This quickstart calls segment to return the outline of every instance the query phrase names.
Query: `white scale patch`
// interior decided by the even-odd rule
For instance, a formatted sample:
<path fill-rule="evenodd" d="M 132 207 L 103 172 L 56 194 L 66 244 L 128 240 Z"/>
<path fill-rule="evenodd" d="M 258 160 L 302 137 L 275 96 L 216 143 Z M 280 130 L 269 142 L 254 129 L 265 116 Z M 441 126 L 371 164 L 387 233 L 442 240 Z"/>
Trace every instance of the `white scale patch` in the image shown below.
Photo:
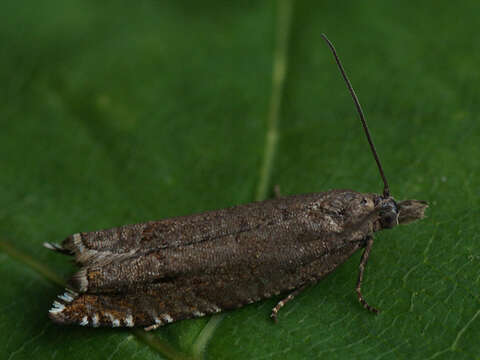
<path fill-rule="evenodd" d="M 221 312 L 221 310 L 217 305 L 213 305 L 212 309 L 214 310 L 212 311 L 216 313 Z"/>
<path fill-rule="evenodd" d="M 196 310 L 196 311 L 193 312 L 193 314 L 194 316 L 199 317 L 205 316 L 205 313 L 201 312 Z"/>
<path fill-rule="evenodd" d="M 74 300 L 74 296 L 73 298 L 70 293 L 67 292 L 62 295 L 57 296 L 62 300 L 66 302 L 72 302 Z"/>
<path fill-rule="evenodd" d="M 94 327 L 98 327 L 99 325 L 99 314 L 95 313 L 92 318 L 92 326 Z"/>
<path fill-rule="evenodd" d="M 85 248 L 82 242 L 80 233 L 77 233 L 73 235 L 73 241 L 74 245 L 79 249 L 77 250 L 81 253 L 84 252 Z"/>
<path fill-rule="evenodd" d="M 89 322 L 88 323 L 88 318 L 89 317 L 85 316 L 81 319 L 83 320 L 78 324 L 82 326 L 87 326 Z"/>
<path fill-rule="evenodd" d="M 48 311 L 52 314 L 56 314 L 61 312 L 65 309 L 65 305 L 57 301 L 54 301 L 52 305 L 52 308 Z"/>
<path fill-rule="evenodd" d="M 118 327 L 120 326 L 120 322 L 118 318 L 117 320 L 113 315 L 109 313 L 105 313 L 105 316 L 108 317 L 111 322 L 113 328 L 114 327 Z"/>
<path fill-rule="evenodd" d="M 74 276 L 77 280 L 78 278 L 79 284 L 79 289 L 82 293 L 83 292 L 87 291 L 88 287 L 87 273 L 86 269 L 80 269 Z"/>
<path fill-rule="evenodd" d="M 134 325 L 134 323 L 132 315 L 127 315 L 125 319 L 124 318 L 125 326 L 128 327 L 133 327 Z"/>
<path fill-rule="evenodd" d="M 169 323 L 173 322 L 173 318 L 168 314 L 162 314 L 161 317 L 162 319 L 168 323 Z"/>
<path fill-rule="evenodd" d="M 44 242 L 43 245 L 45 248 L 56 251 L 62 250 L 62 247 L 58 244 L 54 243 Z"/>

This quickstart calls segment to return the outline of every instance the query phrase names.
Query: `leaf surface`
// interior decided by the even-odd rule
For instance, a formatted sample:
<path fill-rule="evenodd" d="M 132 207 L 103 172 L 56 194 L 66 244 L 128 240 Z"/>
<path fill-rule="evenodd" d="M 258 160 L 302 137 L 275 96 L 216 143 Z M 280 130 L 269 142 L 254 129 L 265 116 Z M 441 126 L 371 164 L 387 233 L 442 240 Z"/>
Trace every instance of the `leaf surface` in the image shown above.
<path fill-rule="evenodd" d="M 143 1 L 130 3 L 50 0 L 43 3 L 4 1 L 0 18 L 0 123 L 0 275 L 3 280 L 0 302 L 1 359 L 85 359 L 164 358 L 257 359 L 354 358 L 469 359 L 478 357 L 480 325 L 480 225 L 478 218 L 480 207 L 480 127 L 478 94 L 480 51 L 475 23 L 479 9 L 477 2 L 436 2 L 435 7 L 419 2 L 392 3 L 376 1 L 367 4 L 305 1 L 295 3 L 291 16 L 284 87 L 280 99 L 274 155 L 268 172 L 270 189 L 279 184 L 283 195 L 346 188 L 364 192 L 381 192 L 382 185 L 352 103 L 331 55 L 319 36 L 324 31 L 335 44 L 359 96 L 394 196 L 398 199 L 416 198 L 430 202 L 426 220 L 378 234 L 365 276 L 363 291 L 368 301 L 383 311 L 375 317 L 359 306 L 354 290 L 360 253 L 281 310 L 278 325 L 269 320 L 270 309 L 282 298 L 273 298 L 218 317 L 179 322 L 147 334 L 141 330 L 58 327 L 47 320 L 49 306 L 75 268 L 67 258 L 41 248 L 44 241 L 58 242 L 73 233 L 199 212 L 254 201 L 261 183 L 272 92 L 272 69 L 279 30 L 276 2 L 165 2 Z"/>

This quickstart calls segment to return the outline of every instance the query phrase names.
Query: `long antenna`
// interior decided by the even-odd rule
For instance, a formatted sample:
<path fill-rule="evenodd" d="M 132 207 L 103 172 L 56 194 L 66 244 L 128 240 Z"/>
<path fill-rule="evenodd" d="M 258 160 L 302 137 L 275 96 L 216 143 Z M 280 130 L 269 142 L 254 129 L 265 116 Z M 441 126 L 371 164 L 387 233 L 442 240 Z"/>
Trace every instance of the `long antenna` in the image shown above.
<path fill-rule="evenodd" d="M 383 194 L 384 198 L 390 197 L 390 192 L 388 183 L 384 173 L 372 139 L 360 104 L 357 96 L 347 76 L 339 58 L 333 45 L 330 41 L 325 34 L 321 34 L 322 37 L 326 42 L 330 48 L 335 58 L 337 64 L 345 81 L 353 99 L 360 117 L 368 141 L 382 178 L 384 183 L 384 187 Z"/>

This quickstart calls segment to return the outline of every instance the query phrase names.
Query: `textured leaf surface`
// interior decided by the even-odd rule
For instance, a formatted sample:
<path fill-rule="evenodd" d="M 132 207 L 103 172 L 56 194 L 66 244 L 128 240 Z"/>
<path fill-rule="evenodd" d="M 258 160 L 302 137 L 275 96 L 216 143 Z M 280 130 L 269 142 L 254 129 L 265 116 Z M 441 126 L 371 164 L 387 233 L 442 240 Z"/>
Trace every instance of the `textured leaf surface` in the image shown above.
<path fill-rule="evenodd" d="M 321 191 L 333 188 L 350 188 L 358 191 L 381 192 L 381 184 L 352 104 L 329 52 L 319 37 L 323 31 L 334 41 L 360 98 L 395 197 L 428 200 L 431 205 L 425 221 L 378 234 L 368 267 L 363 291 L 368 301 L 384 311 L 376 317 L 359 307 L 354 292 L 359 254 L 322 282 L 309 289 L 281 311 L 279 324 L 273 324 L 268 316 L 277 299 L 258 303 L 216 318 L 179 322 L 147 335 L 142 330 L 63 328 L 48 322 L 46 311 L 75 267 L 67 259 L 40 247 L 44 241 L 59 241 L 71 233 L 186 214 L 253 201 L 259 185 L 271 95 L 277 14 L 275 2 L 162 2 L 148 1 L 132 2 L 52 1 L 4 1 L 0 15 L 0 200 L 0 275 L 3 281 L 0 291 L 0 358 L 142 359 L 203 357 L 214 359 L 396 358 L 479 359 L 480 307 L 480 200 L 480 125 L 478 95 L 480 53 L 475 22 L 480 8 L 475 1 L 426 3 L 409 1 L 397 6 L 387 2 L 297 2 L 292 13 L 287 72 L 270 185 L 279 184 L 283 194 Z"/>

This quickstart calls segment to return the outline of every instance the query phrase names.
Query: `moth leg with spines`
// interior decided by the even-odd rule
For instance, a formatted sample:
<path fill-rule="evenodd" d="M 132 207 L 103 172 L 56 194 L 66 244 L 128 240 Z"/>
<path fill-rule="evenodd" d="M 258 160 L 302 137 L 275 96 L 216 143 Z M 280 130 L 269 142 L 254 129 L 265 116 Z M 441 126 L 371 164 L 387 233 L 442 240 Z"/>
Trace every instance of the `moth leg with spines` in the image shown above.
<path fill-rule="evenodd" d="M 369 305 L 364 298 L 361 292 L 361 287 L 363 279 L 364 272 L 368 259 L 371 250 L 373 246 L 374 238 L 369 235 L 366 239 L 366 246 L 362 255 L 361 260 L 359 266 L 359 271 L 357 283 L 356 287 L 356 291 L 358 298 L 359 302 L 361 303 L 364 308 L 378 315 L 379 310 Z"/>
<path fill-rule="evenodd" d="M 368 235 L 362 243 L 365 243 L 365 248 L 360 261 L 358 279 L 356 287 L 356 291 L 359 301 L 364 308 L 374 313 L 379 313 L 379 310 L 369 305 L 364 298 L 361 292 L 361 286 L 363 279 L 364 272 L 368 259 L 370 252 L 372 248 L 374 239 L 373 236 Z M 273 308 L 270 316 L 274 322 L 278 322 L 278 314 L 281 308 L 285 306 L 287 302 L 291 301 L 311 284 L 306 284 L 291 292 L 289 295 L 277 303 L 275 307 Z M 365 221 L 362 221 L 362 225 L 368 222 L 366 221 L 373 215 L 371 214 L 367 216 Z M 359 228 L 361 226 L 359 224 L 355 224 L 355 228 Z"/>
<path fill-rule="evenodd" d="M 292 300 L 305 289 L 309 286 L 305 285 L 293 291 L 285 298 L 277 303 L 277 305 L 273 308 L 270 316 L 275 323 L 279 322 L 278 321 L 278 313 L 281 308 L 285 306 L 286 303 Z"/>

